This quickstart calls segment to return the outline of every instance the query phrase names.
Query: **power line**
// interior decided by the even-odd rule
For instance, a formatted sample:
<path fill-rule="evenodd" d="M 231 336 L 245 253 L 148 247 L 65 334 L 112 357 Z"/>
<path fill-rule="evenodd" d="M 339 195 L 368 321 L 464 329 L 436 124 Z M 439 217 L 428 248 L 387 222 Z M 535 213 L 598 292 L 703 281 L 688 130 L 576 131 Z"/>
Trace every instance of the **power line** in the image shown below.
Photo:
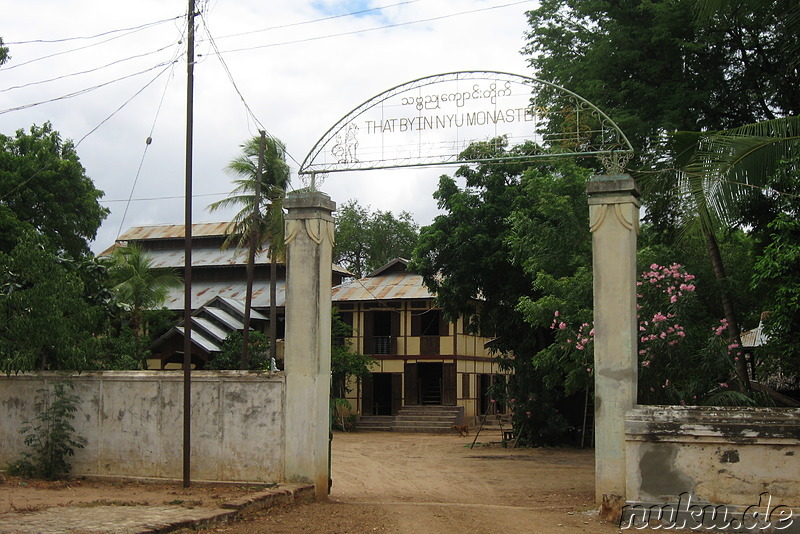
<path fill-rule="evenodd" d="M 106 82 L 57 97 L 45 100 L 5 109 L 0 111 L 0 114 L 26 109 L 44 104 L 76 97 L 111 84 L 146 73 L 159 68 L 176 62 L 178 60 L 171 60 L 169 61 L 160 63 L 154 66 L 138 72 L 117 78 Z"/>
<path fill-rule="evenodd" d="M 352 31 L 307 38 L 280 42 L 228 50 L 220 52 L 226 54 L 289 45 L 328 39 L 371 32 L 381 30 L 452 18 L 454 17 L 508 7 L 531 2 L 535 0 L 521 0 L 516 2 L 466 11 L 462 11 L 445 15 L 409 21 Z"/>
<path fill-rule="evenodd" d="M 118 229 L 117 238 L 121 235 L 122 228 L 128 212 L 132 199 L 149 147 L 151 144 L 154 131 L 169 85 L 169 79 L 166 84 L 153 121 L 142 155 L 131 189 L 120 224 Z M 172 63 L 172 69 L 174 70 L 175 63 Z"/>
<path fill-rule="evenodd" d="M 7 45 L 19 45 L 45 43 L 55 43 L 66 42 L 76 40 L 89 40 L 120 32 L 130 32 L 144 29 L 167 22 L 174 21 L 183 18 L 182 15 L 148 23 L 138 26 L 126 28 L 111 30 L 90 36 L 80 36 L 48 40 L 34 40 L 10 42 L 4 43 Z"/>
<path fill-rule="evenodd" d="M 46 59 L 51 58 L 94 47 L 138 32 L 146 28 L 139 28 L 124 34 L 115 36 L 96 43 L 91 44 L 47 55 L 32 59 L 31 60 L 16 64 L 6 67 L 0 68 L 0 71 L 7 71 Z"/>
<path fill-rule="evenodd" d="M 30 87 L 31 86 L 57 81 L 71 77 L 95 72 L 123 62 L 144 57 L 158 53 L 174 45 L 171 42 L 171 44 L 150 52 L 140 54 L 117 60 L 102 66 L 78 72 L 63 75 L 53 78 L 10 87 L 4 89 L 0 89 L 0 92 L 6 92 L 12 90 Z"/>
<path fill-rule="evenodd" d="M 379 11 L 420 1 L 418 0 L 408 0 L 399 3 L 351 12 L 334 15 L 322 18 L 288 24 L 272 26 L 267 28 L 222 36 L 218 38 L 218 40 L 249 35 L 258 33 L 262 33 L 278 29 L 282 29 L 306 25 L 342 18 L 364 14 L 370 12 Z"/>

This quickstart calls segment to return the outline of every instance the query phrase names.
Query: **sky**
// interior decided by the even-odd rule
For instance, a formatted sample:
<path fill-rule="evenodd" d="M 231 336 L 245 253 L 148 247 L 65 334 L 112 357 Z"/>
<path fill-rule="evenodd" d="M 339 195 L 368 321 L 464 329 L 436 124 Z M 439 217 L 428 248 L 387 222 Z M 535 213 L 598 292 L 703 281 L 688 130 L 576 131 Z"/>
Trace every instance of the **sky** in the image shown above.
<path fill-rule="evenodd" d="M 521 52 L 527 27 L 525 12 L 538 6 L 535 1 L 503 0 L 197 0 L 198 10 L 194 74 L 193 222 L 229 221 L 234 210 L 210 212 L 206 206 L 230 194 L 233 177 L 224 172 L 226 164 L 240 153 L 242 143 L 263 129 L 286 144 L 294 189 L 307 185 L 297 173 L 300 164 L 326 131 L 354 108 L 389 89 L 419 78 L 447 72 L 485 70 L 534 76 Z M 0 132 L 6 135 L 50 121 L 63 138 L 73 140 L 87 175 L 104 194 L 100 203 L 111 211 L 91 246 L 95 253 L 106 249 L 126 228 L 151 224 L 183 224 L 184 213 L 187 77 L 186 2 L 174 0 L 139 0 L 133 3 L 104 0 L 0 0 L 0 35 L 10 50 L 11 59 L 0 70 Z M 339 205 L 353 199 L 375 211 L 410 212 L 419 225 L 429 224 L 438 213 L 434 194 L 440 174 L 453 174 L 455 166 L 329 173 L 319 187 Z"/>

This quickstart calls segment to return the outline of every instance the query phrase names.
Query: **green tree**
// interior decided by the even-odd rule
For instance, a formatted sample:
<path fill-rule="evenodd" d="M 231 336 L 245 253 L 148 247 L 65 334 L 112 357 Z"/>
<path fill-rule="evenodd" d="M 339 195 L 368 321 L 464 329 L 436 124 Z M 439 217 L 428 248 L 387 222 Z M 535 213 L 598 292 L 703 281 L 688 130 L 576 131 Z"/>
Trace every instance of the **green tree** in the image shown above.
<path fill-rule="evenodd" d="M 230 162 L 226 168 L 227 172 L 238 177 L 234 182 L 236 186 L 230 196 L 209 206 L 211 211 L 229 207 L 241 207 L 240 211 L 235 215 L 227 230 L 229 235 L 224 246 L 234 243 L 239 247 L 248 247 L 251 251 L 248 261 L 249 274 L 253 268 L 253 251 L 257 248 L 268 247 L 270 258 L 270 335 L 273 358 L 276 345 L 277 301 L 276 295 L 277 279 L 277 263 L 284 253 L 284 219 L 283 202 L 290 179 L 290 170 L 285 160 L 286 148 L 281 141 L 273 137 L 264 137 L 263 152 L 261 136 L 249 140 L 242 145 L 243 153 Z M 259 168 L 261 179 L 259 183 Z"/>
<path fill-rule="evenodd" d="M 495 337 L 493 345 L 501 365 L 514 371 L 509 381 L 506 398 L 498 398 L 515 406 L 515 427 L 523 444 L 536 445 L 557 443 L 564 439 L 569 426 L 559 409 L 566 394 L 563 384 L 572 364 L 541 359 L 541 351 L 552 343 L 551 317 L 567 299 L 577 315 L 591 307 L 590 246 L 585 186 L 588 172 L 570 163 L 527 165 L 513 160 L 459 167 L 455 175 L 466 182 L 462 189 L 451 176 L 442 176 L 434 196 L 444 214 L 422 229 L 411 269 L 421 274 L 449 318 L 466 317 L 472 331 Z M 507 142 L 501 139 L 472 144 L 463 155 L 467 159 L 485 159 L 529 153 L 531 146 L 521 146 L 506 150 Z"/>
<path fill-rule="evenodd" d="M 713 0 L 717 5 L 701 17 L 696 16 L 698 0 L 683 0 L 616 2 L 605 0 L 541 0 L 539 8 L 528 12 L 530 27 L 526 52 L 538 77 L 570 89 L 592 102 L 614 119 L 641 154 L 652 161 L 653 141 L 664 132 L 684 130 L 720 130 L 797 113 L 800 109 L 800 76 L 791 47 L 796 45 L 796 18 L 779 6 L 793 3 L 785 0 Z M 548 93 L 539 94 L 539 104 L 548 107 L 559 105 Z"/>
<path fill-rule="evenodd" d="M 242 357 L 243 337 L 241 332 L 236 331 L 229 334 L 225 339 L 221 347 L 222 352 L 208 362 L 207 368 L 212 370 L 239 369 Z M 257 331 L 253 331 L 248 338 L 250 358 L 248 360 L 248 370 L 266 370 L 270 368 L 269 346 L 270 346 L 269 338 L 262 333 Z"/>
<path fill-rule="evenodd" d="M 741 221 L 741 201 L 754 190 L 762 189 L 768 185 L 770 177 L 779 169 L 784 158 L 792 155 L 800 138 L 796 133 L 800 124 L 800 117 L 787 117 L 744 126 L 719 132 L 684 132 L 673 135 L 671 147 L 678 172 L 668 173 L 676 178 L 672 181 L 643 179 L 646 189 L 657 189 L 660 194 L 677 198 L 682 204 L 682 212 L 678 222 L 686 229 L 695 229 L 703 236 L 718 284 L 718 289 L 723 312 L 726 320 L 729 344 L 741 346 L 739 321 L 728 282 L 727 270 L 721 254 L 718 238 L 720 231 L 736 227 Z M 746 363 L 743 359 L 735 359 L 736 378 L 741 392 L 750 390 L 750 381 Z"/>
<path fill-rule="evenodd" d="M 86 175 L 71 141 L 63 141 L 49 122 L 40 127 L 32 126 L 29 133 L 19 129 L 14 137 L 0 135 L 0 236 L 1 251 L 9 252 L 25 232 L 25 228 L 32 228 L 44 235 L 55 249 L 75 258 L 90 254 L 88 242 L 95 238 L 97 230 L 108 213 L 107 209 L 100 206 L 97 200 L 103 195 Z"/>
<path fill-rule="evenodd" d="M 373 211 L 362 206 L 355 200 L 350 200 L 337 210 L 335 221 L 336 241 L 334 248 L 334 262 L 341 265 L 360 278 L 398 257 L 410 258 L 417 241 L 419 232 L 418 226 L 408 212 L 402 212 L 396 217 L 389 211 Z"/>
<path fill-rule="evenodd" d="M 59 260 L 43 236 L 30 231 L 23 234 L 15 247 L 8 253 L 0 251 L 0 365 L 5 373 L 24 371 L 55 369 L 80 370 L 90 368 L 98 350 L 95 336 L 106 308 L 90 304 L 84 297 L 84 286 L 80 276 Z"/>
<path fill-rule="evenodd" d="M 117 248 L 112 252 L 112 261 L 110 269 L 111 282 L 118 302 L 126 308 L 129 314 L 131 327 L 137 339 L 141 341 L 147 334 L 147 326 L 143 320 L 145 311 L 161 307 L 170 289 L 182 286 L 182 281 L 179 275 L 172 269 L 155 267 L 153 261 L 138 243 L 132 243 L 126 246 Z"/>
<path fill-rule="evenodd" d="M 8 55 L 9 51 L 8 47 L 4 46 L 3 40 L 1 36 L 0 39 L 0 66 L 1 66 L 10 59 L 10 56 Z"/>

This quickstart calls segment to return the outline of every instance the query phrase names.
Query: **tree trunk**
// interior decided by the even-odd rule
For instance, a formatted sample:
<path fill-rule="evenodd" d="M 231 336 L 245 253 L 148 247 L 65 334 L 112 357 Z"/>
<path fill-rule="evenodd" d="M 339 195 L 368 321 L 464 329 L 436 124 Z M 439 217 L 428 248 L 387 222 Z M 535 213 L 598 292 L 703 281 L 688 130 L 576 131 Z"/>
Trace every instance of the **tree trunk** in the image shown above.
<path fill-rule="evenodd" d="M 748 376 L 746 363 L 744 357 L 737 357 L 736 352 L 741 350 L 740 332 L 732 300 L 730 294 L 727 277 L 718 242 L 712 230 L 703 229 L 709 255 L 719 287 L 720 297 L 728 328 L 729 345 L 736 348 L 731 355 L 734 359 L 734 365 L 739 385 L 739 391 L 743 393 L 750 391 L 750 382 Z"/>
<path fill-rule="evenodd" d="M 273 243 L 270 247 L 270 323 L 269 327 L 270 331 L 270 365 L 276 359 L 277 337 L 277 305 L 276 301 L 277 271 L 277 253 Z"/>

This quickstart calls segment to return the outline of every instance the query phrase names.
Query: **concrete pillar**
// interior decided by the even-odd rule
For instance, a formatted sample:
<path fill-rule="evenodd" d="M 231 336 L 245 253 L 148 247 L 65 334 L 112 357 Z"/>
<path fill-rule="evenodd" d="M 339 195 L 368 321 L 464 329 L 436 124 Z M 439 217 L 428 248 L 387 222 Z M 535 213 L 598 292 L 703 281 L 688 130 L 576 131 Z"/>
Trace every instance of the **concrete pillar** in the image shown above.
<path fill-rule="evenodd" d="M 625 429 L 624 424 L 626 412 L 635 406 L 637 399 L 638 365 L 637 358 L 638 339 L 636 299 L 636 255 L 639 213 L 639 187 L 629 175 L 601 175 L 593 178 L 587 185 L 593 248 L 594 327 L 595 331 L 594 366 L 595 386 L 595 478 L 596 500 L 600 506 L 604 494 L 626 497 Z"/>
<path fill-rule="evenodd" d="M 331 272 L 334 229 L 332 214 L 336 205 L 321 191 L 288 194 L 283 204 L 287 208 L 285 237 L 287 274 L 286 285 L 286 323 L 284 368 L 286 376 L 284 475 L 288 482 L 314 483 L 317 500 L 327 499 L 329 475 L 329 416 L 331 365 Z"/>

